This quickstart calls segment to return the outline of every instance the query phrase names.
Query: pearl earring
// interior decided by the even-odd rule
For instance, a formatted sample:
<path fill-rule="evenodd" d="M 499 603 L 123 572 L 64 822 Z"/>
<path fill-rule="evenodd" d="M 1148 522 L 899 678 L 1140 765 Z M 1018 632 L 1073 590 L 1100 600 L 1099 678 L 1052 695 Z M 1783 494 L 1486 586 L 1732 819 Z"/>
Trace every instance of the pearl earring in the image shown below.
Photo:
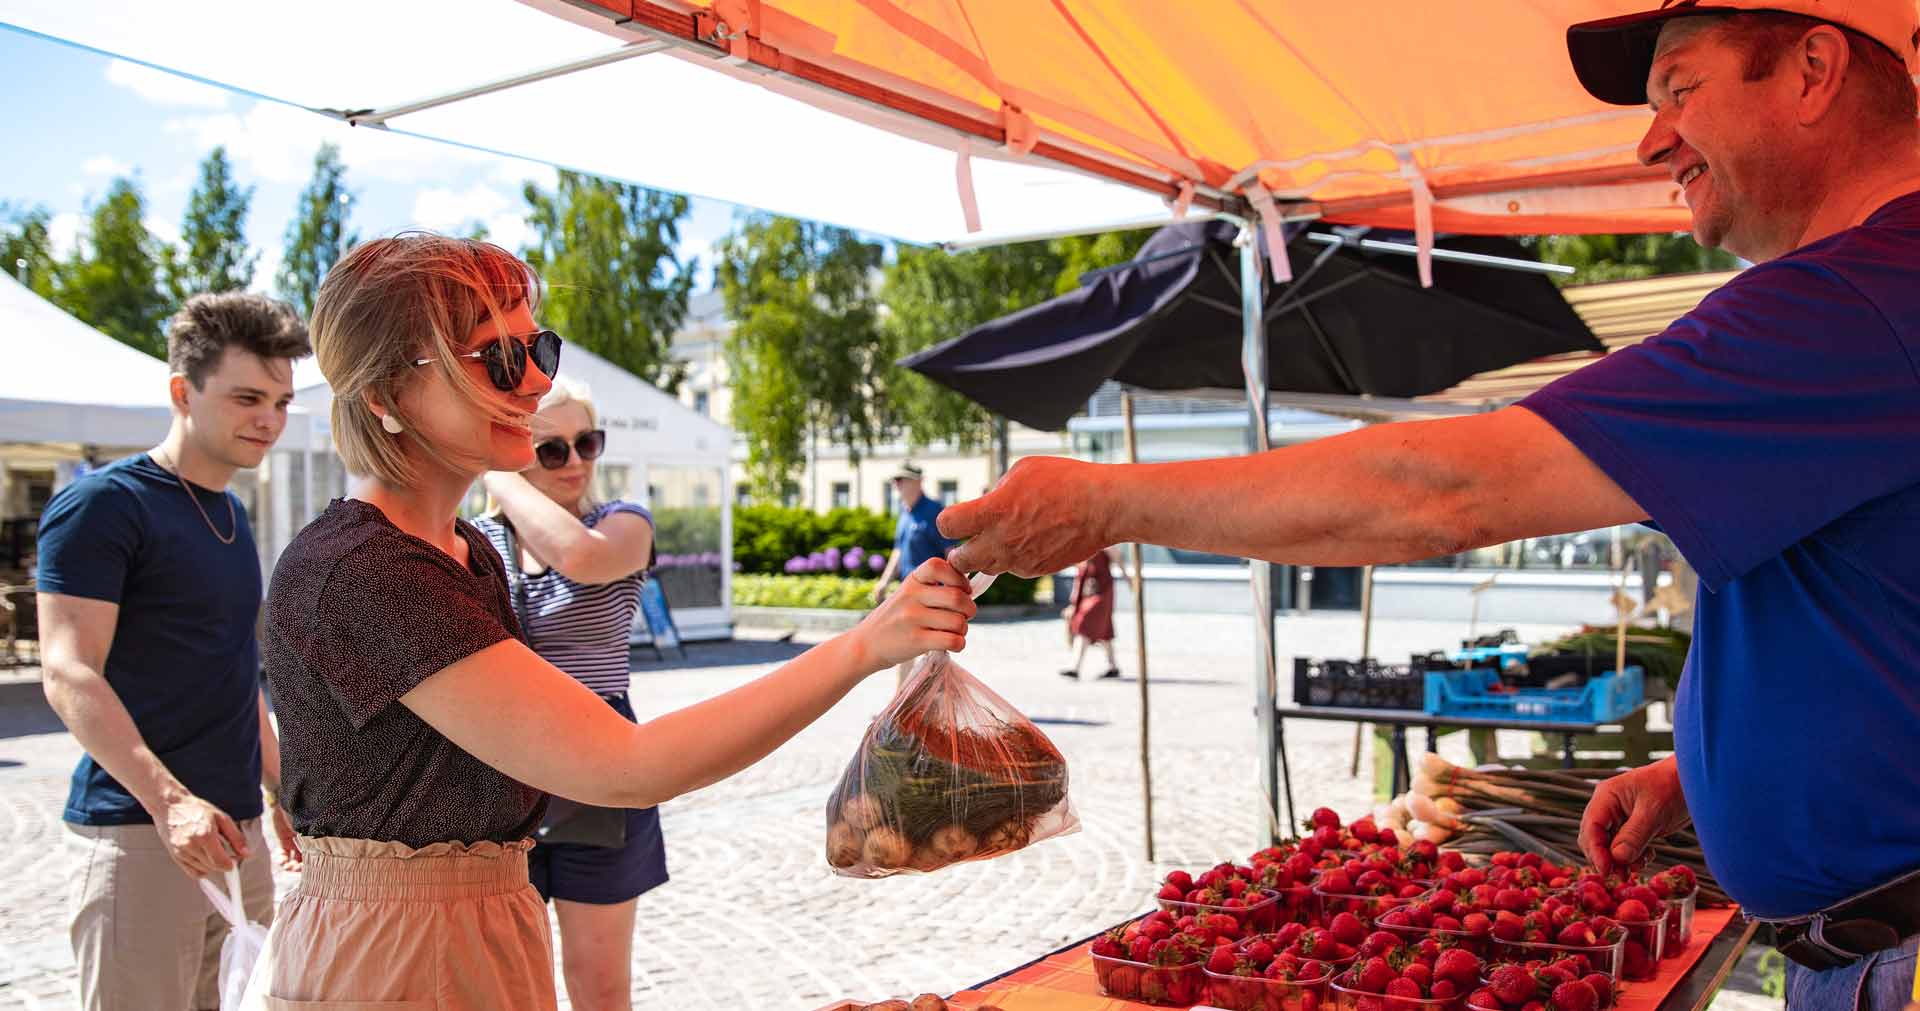
<path fill-rule="evenodd" d="M 388 414 L 381 417 L 381 423 L 384 430 L 390 434 L 396 435 L 400 434 L 404 431 L 404 427 L 397 417 L 392 414 Z"/>

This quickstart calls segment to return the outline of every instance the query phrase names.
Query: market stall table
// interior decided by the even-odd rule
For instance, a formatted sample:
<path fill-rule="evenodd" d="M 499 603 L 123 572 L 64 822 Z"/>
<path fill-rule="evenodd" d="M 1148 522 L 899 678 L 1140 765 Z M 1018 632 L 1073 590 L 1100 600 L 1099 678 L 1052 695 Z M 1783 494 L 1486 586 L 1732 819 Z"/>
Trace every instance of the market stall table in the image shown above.
<path fill-rule="evenodd" d="M 1436 751 L 1438 734 L 1444 729 L 1453 728 L 1519 730 L 1561 735 L 1563 767 L 1574 766 L 1574 742 L 1578 735 L 1595 733 L 1603 727 L 1615 726 L 1646 710 L 1650 703 L 1643 701 L 1619 720 L 1603 722 L 1548 722 L 1519 719 L 1498 719 L 1436 715 L 1417 710 L 1327 707 L 1275 706 L 1276 723 L 1287 718 L 1343 722 L 1370 723 L 1391 727 L 1394 765 L 1392 791 L 1395 796 L 1404 792 L 1410 784 L 1410 764 L 1406 744 L 1406 729 L 1412 725 L 1426 729 L 1428 752 Z"/>
<path fill-rule="evenodd" d="M 1707 1006 L 1753 938 L 1756 925 L 1745 921 L 1735 906 L 1696 912 L 1688 948 L 1680 957 L 1663 962 L 1659 974 L 1649 982 L 1629 984 L 1616 1007 L 1618 1011 L 1700 1011 Z M 1007 1011 L 1128 1011 L 1155 1006 L 1111 997 L 1101 993 L 1088 948 L 1098 933 L 951 996 L 948 1006 L 968 1011 L 989 1005 Z"/>

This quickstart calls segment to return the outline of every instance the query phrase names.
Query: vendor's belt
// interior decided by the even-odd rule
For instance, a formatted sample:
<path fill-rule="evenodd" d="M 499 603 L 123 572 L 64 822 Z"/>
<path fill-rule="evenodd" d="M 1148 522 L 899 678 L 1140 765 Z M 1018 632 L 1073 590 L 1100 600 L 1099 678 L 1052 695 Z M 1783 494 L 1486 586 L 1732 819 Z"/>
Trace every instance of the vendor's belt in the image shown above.
<path fill-rule="evenodd" d="M 1874 952 L 1898 946 L 1906 938 L 1920 933 L 1920 870 L 1912 871 L 1886 884 L 1850 898 L 1814 914 L 1783 921 L 1769 921 L 1775 930 L 1775 945 L 1783 955 L 1812 970 L 1821 971 L 1847 966 Z"/>

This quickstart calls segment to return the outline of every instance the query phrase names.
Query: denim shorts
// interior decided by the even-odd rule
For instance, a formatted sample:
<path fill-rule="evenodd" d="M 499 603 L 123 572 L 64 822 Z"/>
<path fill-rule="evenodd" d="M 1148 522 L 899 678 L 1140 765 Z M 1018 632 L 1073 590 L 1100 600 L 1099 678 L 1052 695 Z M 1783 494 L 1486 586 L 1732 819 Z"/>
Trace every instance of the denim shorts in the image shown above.
<path fill-rule="evenodd" d="M 627 811 L 626 842 L 622 847 L 599 847 L 570 844 L 537 843 L 528 856 L 529 879 L 544 900 L 558 899 L 596 905 L 613 905 L 631 900 L 668 880 L 663 841 L 657 807 Z M 625 693 L 601 697 L 631 722 L 637 719 Z"/>
<path fill-rule="evenodd" d="M 1787 966 L 1786 1008 L 1790 1011 L 1899 1011 L 1911 1002 L 1916 968 L 1916 952 L 1920 947 L 1920 934 L 1905 940 L 1898 946 L 1866 955 L 1851 965 L 1823 971 L 1812 970 L 1790 961 Z"/>

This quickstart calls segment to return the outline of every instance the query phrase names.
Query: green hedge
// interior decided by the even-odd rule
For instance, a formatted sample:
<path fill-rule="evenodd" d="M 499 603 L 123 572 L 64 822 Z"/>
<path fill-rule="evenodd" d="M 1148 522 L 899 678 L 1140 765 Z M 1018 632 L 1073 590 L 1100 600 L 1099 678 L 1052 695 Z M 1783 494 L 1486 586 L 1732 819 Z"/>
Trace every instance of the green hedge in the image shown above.
<path fill-rule="evenodd" d="M 833 547 L 844 551 L 857 545 L 870 553 L 891 551 L 895 519 L 882 513 L 864 509 L 838 509 L 822 514 L 799 508 L 757 505 L 738 508 L 733 512 L 734 558 L 744 574 L 781 575 L 788 559 Z"/>
<path fill-rule="evenodd" d="M 716 552 L 721 550 L 720 530 L 721 512 L 718 507 L 666 507 L 654 511 L 656 551 L 661 554 L 678 554 Z"/>
<path fill-rule="evenodd" d="M 732 585 L 733 603 L 737 606 L 824 608 L 863 610 L 870 608 L 874 579 L 819 575 L 763 575 L 742 573 L 735 575 Z M 1034 604 L 1038 581 L 1002 575 L 979 601 L 982 605 Z"/>

